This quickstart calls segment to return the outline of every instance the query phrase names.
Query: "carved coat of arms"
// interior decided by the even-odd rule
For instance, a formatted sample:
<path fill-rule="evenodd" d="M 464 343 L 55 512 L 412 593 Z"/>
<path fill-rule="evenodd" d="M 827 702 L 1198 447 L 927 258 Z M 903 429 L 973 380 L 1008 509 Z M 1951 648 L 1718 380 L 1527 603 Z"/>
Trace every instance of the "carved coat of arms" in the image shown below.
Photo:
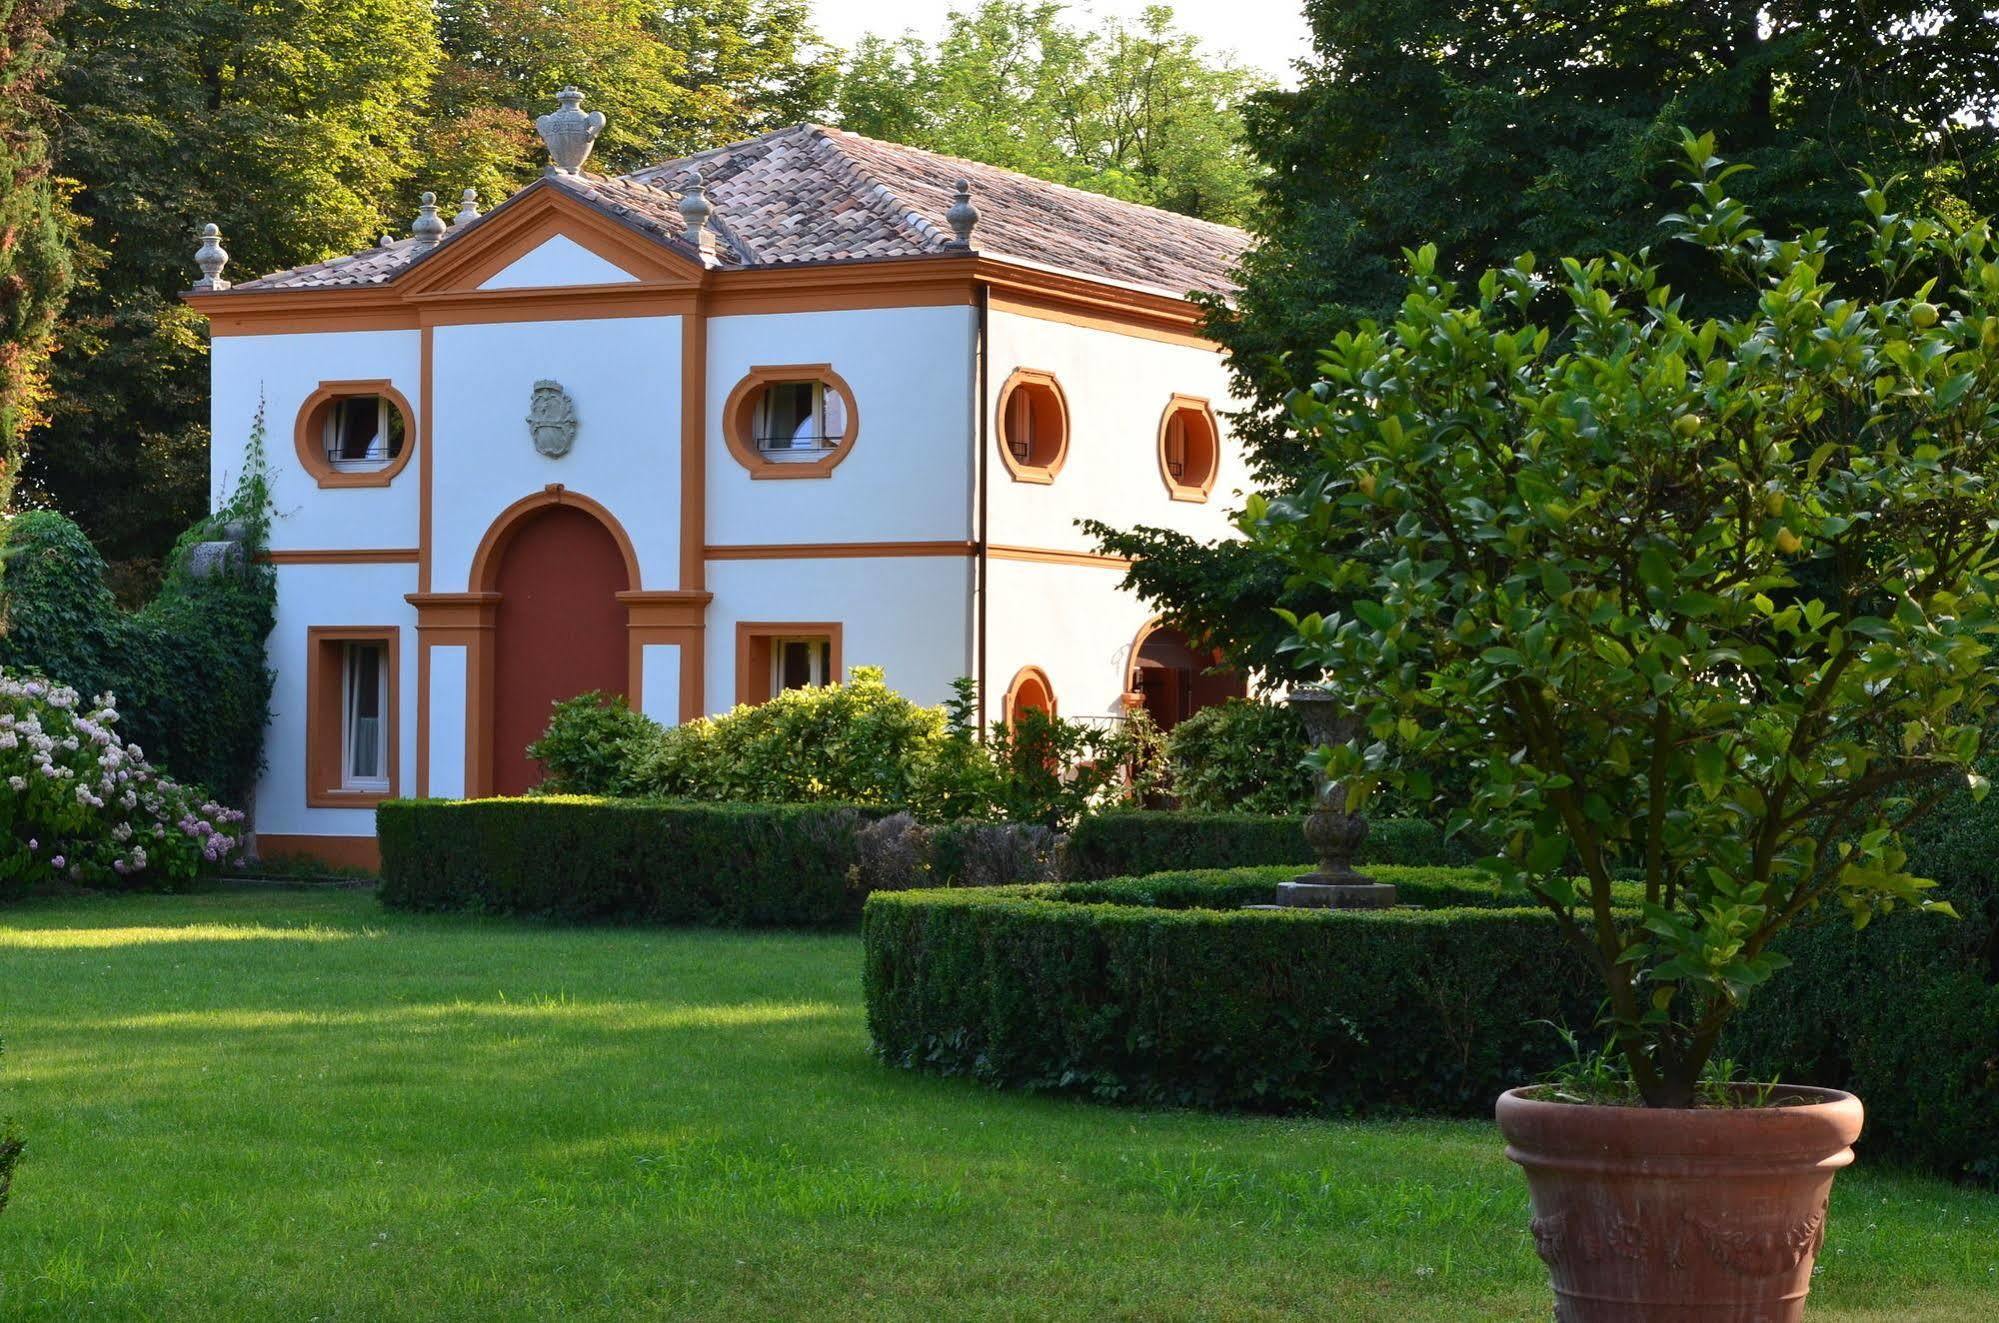
<path fill-rule="evenodd" d="M 535 449 L 541 454 L 550 458 L 560 458 L 572 448 L 578 427 L 574 402 L 557 381 L 539 380 L 533 387 L 529 413 L 526 420 Z"/>

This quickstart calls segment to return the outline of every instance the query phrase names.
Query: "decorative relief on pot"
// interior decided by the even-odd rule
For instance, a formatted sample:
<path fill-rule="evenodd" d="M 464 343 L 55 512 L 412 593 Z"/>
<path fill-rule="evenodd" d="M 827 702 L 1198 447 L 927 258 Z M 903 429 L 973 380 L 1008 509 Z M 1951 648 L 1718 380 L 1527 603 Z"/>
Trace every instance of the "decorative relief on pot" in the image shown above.
<path fill-rule="evenodd" d="M 526 420 L 535 449 L 541 454 L 552 459 L 566 455 L 573 446 L 578 427 L 574 402 L 557 381 L 543 379 L 534 384 L 528 416 Z"/>
<path fill-rule="evenodd" d="M 1530 1227 L 1538 1256 L 1551 1268 L 1562 1269 L 1578 1264 L 1597 1264 L 1616 1258 L 1633 1261 L 1654 1257 L 1673 1270 L 1687 1269 L 1689 1244 L 1704 1248 L 1710 1261 L 1743 1278 L 1766 1278 L 1792 1273 L 1809 1257 L 1815 1257 L 1822 1245 L 1829 1205 L 1822 1203 L 1816 1213 L 1791 1225 L 1751 1229 L 1719 1224 L 1689 1212 L 1676 1223 L 1662 1226 L 1638 1216 L 1613 1215 L 1602 1227 L 1571 1228 L 1567 1212 L 1531 1218 Z"/>

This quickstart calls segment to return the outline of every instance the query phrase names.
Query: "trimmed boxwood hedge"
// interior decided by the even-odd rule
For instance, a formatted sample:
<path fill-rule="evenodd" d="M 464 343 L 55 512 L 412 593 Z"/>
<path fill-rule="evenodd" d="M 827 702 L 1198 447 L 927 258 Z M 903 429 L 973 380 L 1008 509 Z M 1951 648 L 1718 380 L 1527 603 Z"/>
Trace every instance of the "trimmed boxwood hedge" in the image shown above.
<path fill-rule="evenodd" d="M 1120 1101 L 1266 1110 L 1487 1114 L 1495 1094 L 1547 1071 L 1565 1052 L 1547 1020 L 1585 1029 L 1596 1021 L 1599 999 L 1590 970 L 1544 910 L 1504 906 L 1492 883 L 1470 870 L 1384 866 L 1373 871 L 1421 909 L 1328 912 L 1243 910 L 1242 903 L 1265 899 L 1296 867 L 1184 873 L 1086 883 L 876 893 L 863 915 L 865 995 L 875 1050 L 889 1064 L 973 1077 L 1000 1086 L 1079 1092 Z"/>
<path fill-rule="evenodd" d="M 1117 810 L 1083 818 L 1070 833 L 1065 850 L 1065 877 L 1086 880 L 1145 875 L 1172 869 L 1242 868 L 1269 865 L 1309 865 L 1311 851 L 1303 839 L 1301 818 L 1179 811 Z M 1446 840 L 1437 825 L 1414 819 L 1388 818 L 1370 821 L 1368 839 L 1357 857 L 1362 864 L 1450 865 L 1472 863 L 1471 851 L 1458 842 Z"/>
<path fill-rule="evenodd" d="M 855 829 L 872 811 L 847 806 L 695 804 L 561 797 L 462 801 L 389 801 L 377 808 L 377 830 L 382 856 L 381 900 L 392 908 L 510 913 L 562 919 L 734 925 L 809 925 L 851 920 L 857 906 L 847 878 L 855 859 Z"/>

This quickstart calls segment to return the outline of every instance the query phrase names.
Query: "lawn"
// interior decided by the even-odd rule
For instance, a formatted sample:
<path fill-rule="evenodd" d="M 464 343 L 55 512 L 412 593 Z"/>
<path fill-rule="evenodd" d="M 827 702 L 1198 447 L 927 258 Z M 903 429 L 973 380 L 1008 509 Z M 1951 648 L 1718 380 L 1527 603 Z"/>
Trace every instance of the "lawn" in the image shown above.
<path fill-rule="evenodd" d="M 43 901 L 0 914 L 5 1000 L 0 1096 L 31 1144 L 0 1228 L 0 1316 L 327 1320 L 624 1318 L 1545 1320 L 1549 1306 L 1525 1229 L 1524 1190 L 1487 1123 L 1347 1123 L 1214 1117 L 1016 1096 L 882 1068 L 867 1056 L 855 936 L 579 929 L 386 915 L 362 892 L 229 892 L 186 897 Z M 1999 1197 L 1869 1168 L 1840 1178 L 1813 1318 L 1958 1320 L 1999 1316 Z"/>

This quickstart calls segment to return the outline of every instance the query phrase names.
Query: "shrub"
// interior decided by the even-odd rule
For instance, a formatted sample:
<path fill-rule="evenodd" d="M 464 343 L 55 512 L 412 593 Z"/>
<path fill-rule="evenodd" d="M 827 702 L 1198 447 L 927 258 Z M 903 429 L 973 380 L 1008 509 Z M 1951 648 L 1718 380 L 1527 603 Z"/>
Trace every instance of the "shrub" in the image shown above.
<path fill-rule="evenodd" d="M 1726 1041 L 1725 1050 L 1768 1077 L 1852 1089 L 1868 1107 L 1868 1150 L 1944 1173 L 1999 1185 L 1999 799 L 1958 792 L 1909 838 L 1910 869 L 1939 881 L 1938 892 L 1962 917 L 1950 924 L 1919 914 L 1891 913 L 1857 934 L 1845 925 L 1816 927 L 1788 934 L 1776 948 L 1795 963 L 1790 977 L 1754 998 Z M 1930 1026 L 1921 1036 L 1907 1032 L 1911 1021 Z"/>
<path fill-rule="evenodd" d="M 272 683 L 263 648 L 275 618 L 275 573 L 256 559 L 266 545 L 270 513 L 262 457 L 262 417 L 259 413 L 244 474 L 228 506 L 186 532 L 169 558 L 165 580 L 155 597 L 136 613 L 123 612 L 105 584 L 105 562 L 79 528 L 54 511 L 32 511 L 11 518 L 6 529 L 5 625 L 0 634 L 0 667 L 34 671 L 86 694 L 113 693 L 125 703 L 123 737 L 142 746 L 161 768 L 184 781 L 202 784 L 227 801 L 247 800 L 260 768 Z M 197 579 L 187 563 L 195 544 L 218 537 L 223 525 L 239 525 L 244 534 L 244 561 Z"/>
<path fill-rule="evenodd" d="M 1168 743 L 1173 792 L 1183 808 L 1199 812 L 1252 814 L 1269 816 L 1303 814 L 1313 806 L 1317 777 L 1303 762 L 1308 740 L 1298 716 L 1287 706 L 1249 699 L 1231 699 L 1193 714 L 1173 728 Z"/>
<path fill-rule="evenodd" d="M 1999 275 L 1991 226 L 1892 212 L 1881 189 L 1865 188 L 1867 288 L 1844 287 L 1828 275 L 1826 234 L 1769 237 L 1732 197 L 1712 138 L 1686 136 L 1691 202 L 1668 232 L 1740 277 L 1757 299 L 1729 320 L 1692 317 L 1667 288 L 1651 253 L 1562 262 L 1544 277 L 1530 255 L 1461 287 L 1441 274 L 1435 247 L 1418 249 L 1395 324 L 1343 330 L 1318 358 L 1321 379 L 1292 402 L 1312 462 L 1291 495 L 1248 498 L 1244 526 L 1335 610 L 1293 621 L 1299 662 L 1322 669 L 1359 710 L 1365 734 L 1321 753 L 1325 772 L 1357 796 L 1384 782 L 1424 798 L 1431 764 L 1464 766 L 1473 780 L 1457 821 L 1475 822 L 1499 843 L 1495 867 L 1555 913 L 1601 977 L 1634 1093 L 1649 1107 L 1688 1107 L 1729 1018 L 1783 967 L 1773 942 L 1801 916 L 1844 911 L 1858 925 L 1893 909 L 1931 906 L 1928 881 L 1908 869 L 1902 835 L 1953 785 L 1986 786 L 1973 763 L 1999 744 L 1999 574 Z M 1647 880 L 1644 929 L 1620 930 L 1604 898 L 1627 869 Z M 1910 1017 L 1903 1032 L 1922 1039 L 1944 1030 Z"/>
<path fill-rule="evenodd" d="M 0 795 L 0 892 L 12 893 L 57 880 L 130 889 L 176 890 L 189 885 L 204 868 L 213 868 L 239 854 L 241 813 L 209 801 L 203 792 L 160 775 L 145 760 L 140 746 L 121 739 L 121 715 L 108 694 L 85 706 L 76 691 L 36 677 L 14 677 L 0 670 L 0 775 L 7 787 Z"/>
<path fill-rule="evenodd" d="M 939 886 L 989 886 L 1054 880 L 1059 872 L 1061 840 L 1051 829 L 1034 824 L 965 822 L 926 827 L 904 811 L 864 825 L 857 830 L 854 885 L 863 895 L 878 890 L 903 890 Z"/>
<path fill-rule="evenodd" d="M 629 789 L 649 797 L 745 803 L 796 803 L 826 801 L 894 807 L 909 806 L 917 770 L 944 737 L 944 715 L 940 709 L 924 708 L 887 687 L 880 668 L 856 666 L 847 683 L 786 690 L 765 702 L 660 730 L 637 742 Z"/>
<path fill-rule="evenodd" d="M 1061 827 L 1089 808 L 1139 801 L 1159 784 L 1163 757 L 1158 729 L 1143 717 L 1105 728 L 1029 713 L 1012 726 L 996 723 L 987 741 L 977 739 L 975 697 L 968 680 L 957 681 L 955 698 L 941 707 L 925 709 L 887 687 L 880 668 L 855 666 L 844 684 L 788 690 L 761 704 L 664 729 L 596 693 L 558 704 L 546 734 L 529 751 L 549 768 L 546 791 L 738 803 L 838 802 L 907 810 L 926 822 L 1000 819 Z"/>
<path fill-rule="evenodd" d="M 1122 810 L 1086 817 L 1071 832 L 1064 848 L 1064 877 L 1080 881 L 1189 868 L 1207 869 L 1289 864 L 1298 872 L 1312 864 L 1312 851 L 1303 838 L 1301 818 L 1181 811 Z M 1444 838 L 1441 830 L 1428 822 L 1392 818 L 1369 822 L 1369 836 L 1357 859 L 1364 864 L 1469 864 L 1469 850 Z"/>
<path fill-rule="evenodd" d="M 857 831 L 868 811 L 851 806 L 691 804 L 554 797 L 465 801 L 390 801 L 377 808 L 382 902 L 392 908 L 517 914 L 558 919 L 758 926 L 823 924 L 852 918 L 856 902 L 848 887 Z"/>
<path fill-rule="evenodd" d="M 549 725 L 542 738 L 528 746 L 527 755 L 541 764 L 544 775 L 536 793 L 615 796 L 633 793 L 630 770 L 638 749 L 647 741 L 656 738 L 662 729 L 647 717 L 631 710 L 622 696 L 594 691 L 554 704 Z"/>
<path fill-rule="evenodd" d="M 1288 869 L 1181 874 L 1080 884 L 876 893 L 863 911 L 864 985 L 874 1050 L 891 1065 L 969 1076 L 1000 1086 L 1087 1093 L 1106 1100 L 1262 1110 L 1488 1113 L 1493 1095 L 1553 1067 L 1566 1051 L 1546 1021 L 1589 1026 L 1597 1012 L 1583 957 L 1561 940 L 1554 916 L 1535 908 L 1500 908 L 1496 887 L 1469 870 L 1382 868 L 1406 898 L 1449 908 L 1360 911 L 1243 911 L 1243 902 L 1269 899 Z"/>

